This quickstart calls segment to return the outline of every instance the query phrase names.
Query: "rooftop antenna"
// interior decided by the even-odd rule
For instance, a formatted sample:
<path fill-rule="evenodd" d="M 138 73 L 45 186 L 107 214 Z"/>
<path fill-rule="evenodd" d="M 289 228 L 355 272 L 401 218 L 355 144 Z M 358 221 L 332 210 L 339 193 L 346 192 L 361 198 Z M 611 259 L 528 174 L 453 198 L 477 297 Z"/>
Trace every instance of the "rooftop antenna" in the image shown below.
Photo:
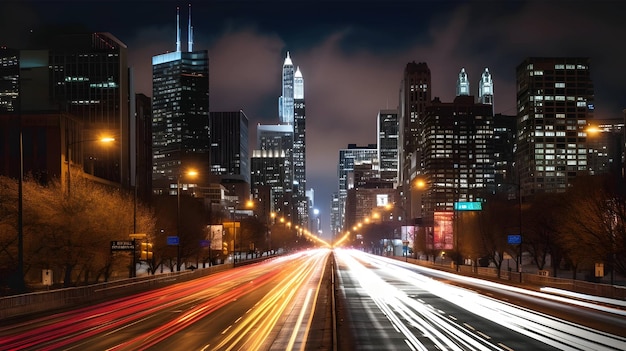
<path fill-rule="evenodd" d="M 177 12 L 176 19 L 177 23 L 176 27 L 177 29 L 176 48 L 176 52 L 180 52 L 181 50 L 180 32 L 179 13 L 179 7 L 177 7 Z"/>
<path fill-rule="evenodd" d="M 193 28 L 191 24 L 191 4 L 189 4 L 189 12 L 188 31 L 188 51 L 191 52 L 193 51 Z"/>

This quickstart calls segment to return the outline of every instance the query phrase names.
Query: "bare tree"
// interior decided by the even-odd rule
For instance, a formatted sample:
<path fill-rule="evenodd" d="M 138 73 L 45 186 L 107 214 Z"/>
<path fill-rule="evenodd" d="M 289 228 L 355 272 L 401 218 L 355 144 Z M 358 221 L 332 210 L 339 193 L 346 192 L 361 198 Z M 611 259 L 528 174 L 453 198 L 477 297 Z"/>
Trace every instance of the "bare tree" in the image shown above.
<path fill-rule="evenodd" d="M 104 186 L 88 181 L 76 173 L 73 178 L 71 196 L 57 179 L 45 185 L 26 179 L 23 184 L 23 205 L 24 259 L 25 274 L 35 280 L 41 269 L 51 269 L 62 277 L 65 286 L 69 286 L 81 281 L 85 284 L 103 277 L 107 279 L 116 268 L 110 249 L 110 241 L 128 239 L 133 228 L 134 216 L 132 197 L 118 189 Z M 17 203 L 17 194 L 7 190 L 16 182 L 2 177 L 0 181 L 0 243 L 10 243 L 18 231 L 12 229 L 12 223 L 17 211 L 11 204 Z M 154 216 L 139 205 L 138 218 L 139 228 L 149 236 L 153 236 L 154 228 Z M 0 263 L 12 258 L 11 255 L 0 255 Z M 7 252 L 15 251 L 7 248 Z"/>
<path fill-rule="evenodd" d="M 613 279 L 613 272 L 626 273 L 626 199 L 623 179 L 610 176 L 600 177 L 596 176 L 577 180 L 574 186 L 569 192 L 565 204 L 567 211 L 567 219 L 562 222 L 561 235 L 561 243 L 567 251 L 571 259 L 578 265 L 590 266 L 595 263 L 606 263 Z"/>

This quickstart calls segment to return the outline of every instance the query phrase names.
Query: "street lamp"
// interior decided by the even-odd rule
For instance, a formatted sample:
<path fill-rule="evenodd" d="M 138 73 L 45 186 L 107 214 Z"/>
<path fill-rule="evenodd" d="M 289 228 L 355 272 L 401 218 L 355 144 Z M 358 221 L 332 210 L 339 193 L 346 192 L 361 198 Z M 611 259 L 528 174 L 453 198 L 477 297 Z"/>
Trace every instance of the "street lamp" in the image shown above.
<path fill-rule="evenodd" d="M 237 261 L 236 247 L 237 239 L 236 241 L 237 235 L 235 217 L 235 209 L 233 206 L 233 210 L 231 213 L 232 217 L 233 231 L 233 263 L 235 264 Z M 251 209 L 255 206 L 252 200 L 248 200 L 247 202 L 246 200 L 245 208 L 247 209 Z"/>
<path fill-rule="evenodd" d="M 110 143 L 115 141 L 115 139 L 111 137 L 103 137 L 95 139 L 81 140 L 70 143 L 68 135 L 67 134 L 65 138 L 66 144 L 66 151 L 67 173 L 67 183 L 68 187 L 67 189 L 69 198 L 71 194 L 71 167 L 70 169 L 71 161 L 71 146 L 79 144 L 86 142 L 90 142 L 95 141 L 102 143 Z"/>
<path fill-rule="evenodd" d="M 197 176 L 198 172 L 194 170 L 189 170 L 184 173 L 179 173 L 177 177 L 177 234 L 178 238 L 177 253 L 177 271 L 180 271 L 181 265 L 181 252 L 180 245 L 181 247 L 180 239 L 181 235 L 180 224 L 180 195 L 181 189 L 180 178 L 186 175 L 193 178 Z"/>

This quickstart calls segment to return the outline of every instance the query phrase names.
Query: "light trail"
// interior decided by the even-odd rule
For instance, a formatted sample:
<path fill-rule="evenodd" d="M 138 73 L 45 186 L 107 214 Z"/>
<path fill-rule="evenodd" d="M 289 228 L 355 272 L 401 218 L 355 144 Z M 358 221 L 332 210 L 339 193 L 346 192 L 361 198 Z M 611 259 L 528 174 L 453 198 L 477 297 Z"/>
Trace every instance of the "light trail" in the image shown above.
<path fill-rule="evenodd" d="M 155 347 L 166 340 L 170 343 L 216 311 L 236 303 L 248 295 L 271 287 L 264 297 L 240 316 L 233 318 L 232 324 L 223 330 L 223 336 L 217 330 L 215 336 L 222 341 L 216 346 L 202 344 L 196 348 L 208 350 L 259 349 L 268 343 L 269 338 L 294 302 L 294 298 L 304 285 L 309 284 L 311 277 L 323 267 L 330 254 L 330 249 L 303 252 L 214 274 L 207 277 L 88 307 L 37 319 L 28 323 L 18 323 L 0 328 L 0 350 L 26 350 L 85 349 L 91 347 L 90 342 L 95 339 L 104 344 L 110 339 L 109 346 L 100 348 L 104 350 L 144 350 Z M 307 322 L 303 322 L 299 332 L 308 332 Z M 308 303 L 302 310 L 302 315 L 306 317 L 306 309 L 315 304 Z"/>
<path fill-rule="evenodd" d="M 295 265 L 295 270 L 289 271 L 289 276 L 267 294 L 244 319 L 230 330 L 220 343 L 210 349 L 215 350 L 224 350 L 241 349 L 254 350 L 263 349 L 263 345 L 268 344 L 269 336 L 276 326 L 279 320 L 284 314 L 286 309 L 294 303 L 294 298 L 302 285 L 308 282 L 311 276 L 328 258 L 329 250 L 312 250 L 299 265 Z M 296 333 L 302 322 L 300 318 L 296 324 L 294 333 Z M 300 316 L 304 315 L 308 302 L 300 310 Z M 292 348 L 294 343 L 289 342 Z"/>
<path fill-rule="evenodd" d="M 540 341 L 545 344 L 563 350 L 626 350 L 626 338 L 606 333 L 491 298 L 460 287 L 445 284 L 417 273 L 411 270 L 402 269 L 403 263 L 355 251 L 335 250 L 337 257 L 349 267 L 350 274 L 363 288 L 398 331 L 402 333 L 411 347 L 418 350 L 425 350 L 424 340 L 420 340 L 416 336 L 423 336 L 435 344 L 439 349 L 452 350 L 511 350 L 509 346 L 493 340 L 486 330 L 477 330 L 469 324 L 460 322 L 456 317 L 435 309 L 421 301 L 410 297 L 406 292 L 381 278 L 383 274 L 416 288 L 423 289 L 452 303 L 474 314 L 518 333 Z M 526 294 L 541 297 L 548 294 L 526 291 Z M 567 299 L 569 303 L 581 302 L 575 300 Z M 366 265 L 377 269 L 368 269 Z M 408 329 L 407 325 L 417 330 Z M 557 300 L 566 299 L 559 296 Z"/>

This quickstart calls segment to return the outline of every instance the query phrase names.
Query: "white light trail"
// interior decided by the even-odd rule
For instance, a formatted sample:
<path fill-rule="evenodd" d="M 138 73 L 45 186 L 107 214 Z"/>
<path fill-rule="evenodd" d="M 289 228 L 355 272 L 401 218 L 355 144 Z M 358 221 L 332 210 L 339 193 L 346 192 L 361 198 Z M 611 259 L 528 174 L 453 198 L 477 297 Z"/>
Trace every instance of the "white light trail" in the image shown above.
<path fill-rule="evenodd" d="M 372 298 L 393 324 L 407 339 L 410 344 L 421 350 L 425 347 L 406 326 L 408 324 L 416 328 L 441 349 L 452 350 L 474 349 L 479 350 L 499 350 L 503 348 L 502 344 L 494 344 L 487 333 L 456 322 L 456 318 L 434 309 L 419 300 L 410 297 L 403 291 L 381 278 L 383 274 L 434 294 L 468 311 L 516 332 L 563 350 L 626 350 L 626 338 L 602 332 L 479 294 L 464 288 L 446 284 L 424 276 L 411 270 L 399 269 L 407 264 L 355 251 L 335 250 L 337 257 L 349 266 L 351 275 Z M 585 306 L 591 303 L 490 282 L 481 281 L 477 279 L 455 275 L 453 277 L 469 280 L 533 296 Z M 603 306 L 593 306 L 600 310 L 610 309 L 614 313 L 623 313 L 624 311 Z M 380 275 L 365 267 L 366 264 L 380 269 Z M 440 275 L 446 272 L 435 271 Z M 414 269 L 414 265 L 409 266 Z"/>

